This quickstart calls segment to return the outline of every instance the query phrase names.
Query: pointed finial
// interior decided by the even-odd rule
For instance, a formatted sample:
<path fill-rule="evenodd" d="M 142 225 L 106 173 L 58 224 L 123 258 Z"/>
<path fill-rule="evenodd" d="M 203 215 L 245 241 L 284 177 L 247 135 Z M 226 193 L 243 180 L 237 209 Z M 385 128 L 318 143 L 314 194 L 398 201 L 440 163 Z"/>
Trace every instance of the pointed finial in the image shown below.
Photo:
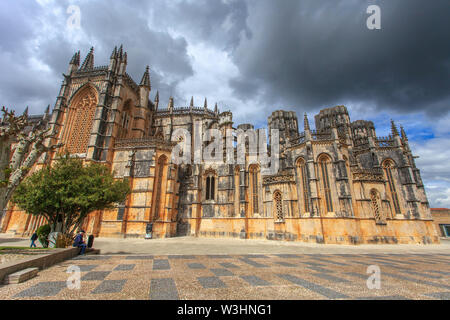
<path fill-rule="evenodd" d="M 218 108 L 218 106 L 216 102 L 215 105 L 215 109 L 214 110 L 215 114 L 218 114 L 219 113 Z"/>
<path fill-rule="evenodd" d="M 123 56 L 123 46 L 121 43 L 119 50 L 118 55 L 121 60 Z"/>
<path fill-rule="evenodd" d="M 306 112 L 304 115 L 304 129 L 305 131 L 309 131 L 310 129 L 309 121 Z"/>
<path fill-rule="evenodd" d="M 140 83 L 140 86 L 142 86 L 150 88 L 151 87 L 150 78 L 149 67 L 148 65 Z"/>
<path fill-rule="evenodd" d="M 81 67 L 81 70 L 86 70 L 95 68 L 94 67 L 94 47 L 91 47 L 90 51 L 86 57 Z"/>
<path fill-rule="evenodd" d="M 405 131 L 403 127 L 404 126 L 400 126 L 401 130 L 401 136 L 402 140 L 407 141 L 408 141 L 408 139 Z"/>
<path fill-rule="evenodd" d="M 393 136 L 397 136 L 399 135 L 398 130 L 393 120 L 391 118 L 391 132 Z"/>
<path fill-rule="evenodd" d="M 207 98 L 205 98 L 204 105 L 204 109 L 207 109 Z"/>
<path fill-rule="evenodd" d="M 123 55 L 123 61 L 126 65 L 127 63 L 127 53 L 126 51 Z"/>
<path fill-rule="evenodd" d="M 192 109 L 194 106 L 194 99 L 192 95 L 190 103 L 190 108 Z"/>
<path fill-rule="evenodd" d="M 76 65 L 79 66 L 79 51 L 75 53 L 72 58 L 70 62 L 70 64 Z"/>
<path fill-rule="evenodd" d="M 111 55 L 110 59 L 114 59 L 117 58 L 117 47 L 116 45 Z"/>
<path fill-rule="evenodd" d="M 157 91 L 155 97 L 155 102 L 159 102 L 159 91 Z"/>
<path fill-rule="evenodd" d="M 23 114 L 24 116 L 28 117 L 28 113 L 29 107 L 27 106 L 24 111 Z"/>
<path fill-rule="evenodd" d="M 43 120 L 46 121 L 50 118 L 49 117 L 50 104 L 49 104 L 46 109 L 43 117 Z"/>

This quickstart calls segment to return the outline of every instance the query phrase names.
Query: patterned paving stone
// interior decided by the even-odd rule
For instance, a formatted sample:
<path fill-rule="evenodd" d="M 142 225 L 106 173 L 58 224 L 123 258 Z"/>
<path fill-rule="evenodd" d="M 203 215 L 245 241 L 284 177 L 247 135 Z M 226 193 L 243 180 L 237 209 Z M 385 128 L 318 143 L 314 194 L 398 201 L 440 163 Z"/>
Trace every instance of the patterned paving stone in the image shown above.
<path fill-rule="evenodd" d="M 450 286 L 445 285 L 420 279 L 413 278 L 398 274 L 395 274 L 383 272 L 382 274 L 391 277 L 416 283 L 424 285 L 426 285 L 445 289 L 450 290 Z"/>
<path fill-rule="evenodd" d="M 302 263 L 312 267 L 325 267 L 326 265 L 319 263 L 312 262 L 306 261 L 302 261 Z"/>
<path fill-rule="evenodd" d="M 232 268 L 236 268 L 234 269 L 240 268 L 240 267 L 232 263 L 228 262 L 221 262 L 223 263 L 218 263 L 222 266 L 227 269 Z"/>
<path fill-rule="evenodd" d="M 66 281 L 55 281 L 53 282 L 41 282 L 15 295 L 14 297 L 22 298 L 29 297 L 51 297 L 57 295 L 61 290 L 67 286 Z"/>
<path fill-rule="evenodd" d="M 134 269 L 136 265 L 134 264 L 122 264 L 118 265 L 118 266 L 114 268 L 114 271 L 127 271 L 132 270 Z"/>
<path fill-rule="evenodd" d="M 330 273 L 334 271 L 320 267 L 307 267 L 307 269 L 314 271 L 320 272 L 323 273 Z"/>
<path fill-rule="evenodd" d="M 290 263 L 282 261 L 277 261 L 279 262 L 275 262 L 275 263 L 285 267 L 298 267 L 297 265 Z"/>
<path fill-rule="evenodd" d="M 297 285 L 301 286 L 312 291 L 322 295 L 330 299 L 345 299 L 350 298 L 350 297 L 346 295 L 328 288 L 322 286 L 297 277 L 289 274 L 278 274 L 279 277 Z"/>
<path fill-rule="evenodd" d="M 450 274 L 450 272 L 440 271 L 433 270 L 429 270 L 426 272 L 436 273 L 449 276 Z"/>
<path fill-rule="evenodd" d="M 150 300 L 179 300 L 179 296 L 178 291 L 176 287 L 175 281 L 171 278 L 166 278 L 162 279 L 152 279 L 150 286 Z"/>
<path fill-rule="evenodd" d="M 226 286 L 224 282 L 219 279 L 221 278 L 215 277 L 198 277 L 197 279 L 202 286 L 206 289 L 211 288 L 225 288 Z"/>
<path fill-rule="evenodd" d="M 356 300 L 411 300 L 409 299 L 399 295 L 394 295 L 392 296 L 380 296 L 364 297 L 360 297 L 354 299 Z"/>
<path fill-rule="evenodd" d="M 77 266 L 79 267 L 81 272 L 91 271 L 97 267 L 99 265 L 81 265 Z"/>
<path fill-rule="evenodd" d="M 92 281 L 103 280 L 112 272 L 108 271 L 91 271 L 84 275 L 81 279 L 83 281 Z"/>
<path fill-rule="evenodd" d="M 256 268 L 267 268 L 268 266 L 251 260 L 247 258 L 241 258 L 240 260 L 247 264 L 248 264 Z"/>
<path fill-rule="evenodd" d="M 430 293 L 425 295 L 431 297 L 433 297 L 431 298 L 442 300 L 450 300 L 450 292 L 437 292 L 435 293 Z"/>
<path fill-rule="evenodd" d="M 230 271 L 226 269 L 216 268 L 218 269 L 210 269 L 210 271 L 214 273 L 217 276 L 233 276 L 234 274 Z"/>
<path fill-rule="evenodd" d="M 229 255 L 228 255 L 209 255 L 208 258 L 215 259 L 229 259 L 233 257 Z"/>
<path fill-rule="evenodd" d="M 369 274 L 365 275 L 367 274 L 362 274 L 354 272 L 345 272 L 347 273 L 343 273 L 350 276 L 357 277 L 362 279 L 367 280 L 370 275 Z"/>
<path fill-rule="evenodd" d="M 129 260 L 151 260 L 155 257 L 152 255 L 144 255 L 146 256 L 142 255 L 144 256 L 128 256 L 124 259 Z"/>
<path fill-rule="evenodd" d="M 317 258 L 315 259 L 325 263 L 341 266 L 347 266 L 349 265 L 341 262 L 337 262 L 330 260 L 319 258 Z"/>
<path fill-rule="evenodd" d="M 266 255 L 256 254 L 252 254 L 248 255 L 243 255 L 244 258 L 259 259 L 266 259 L 270 258 Z"/>
<path fill-rule="evenodd" d="M 169 255 L 168 258 L 171 259 L 195 259 L 197 258 L 193 255 Z"/>
<path fill-rule="evenodd" d="M 322 278 L 333 282 L 340 283 L 348 283 L 351 281 L 341 278 L 325 273 L 312 273 L 313 276 Z"/>
<path fill-rule="evenodd" d="M 294 254 L 274 254 L 274 256 L 276 256 L 280 258 L 285 258 L 290 259 L 295 258 L 299 258 L 299 256 Z"/>
<path fill-rule="evenodd" d="M 271 285 L 270 283 L 265 280 L 260 278 L 256 276 L 250 275 L 246 275 L 248 276 L 243 276 L 239 277 L 241 278 L 251 285 L 254 286 L 266 286 Z"/>
<path fill-rule="evenodd" d="M 168 260 L 166 259 L 157 259 L 153 261 L 153 270 L 170 270 L 170 265 Z"/>
<path fill-rule="evenodd" d="M 121 279 L 123 280 L 105 280 L 90 293 L 94 294 L 115 293 L 121 292 L 127 280 L 125 279 Z"/>
<path fill-rule="evenodd" d="M 75 258 L 71 259 L 74 260 L 91 260 L 95 261 L 102 260 L 107 260 L 111 259 L 111 256 L 93 255 L 85 255 L 83 256 L 79 256 Z"/>
<path fill-rule="evenodd" d="M 199 263 L 189 263 L 187 264 L 190 269 L 206 269 L 206 268 L 203 264 Z"/>
<path fill-rule="evenodd" d="M 422 272 L 409 271 L 406 273 L 414 275 L 419 275 L 417 276 L 433 279 L 442 279 L 442 276 L 438 275 L 432 275 Z"/>

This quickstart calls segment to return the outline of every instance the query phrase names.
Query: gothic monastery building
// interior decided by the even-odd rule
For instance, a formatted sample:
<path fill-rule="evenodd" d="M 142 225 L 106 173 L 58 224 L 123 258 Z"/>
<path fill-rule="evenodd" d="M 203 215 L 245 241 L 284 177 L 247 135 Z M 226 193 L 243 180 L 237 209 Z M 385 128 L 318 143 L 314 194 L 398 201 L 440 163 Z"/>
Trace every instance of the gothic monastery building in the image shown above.
<path fill-rule="evenodd" d="M 90 213 L 83 226 L 87 233 L 102 237 L 144 237 L 151 226 L 153 238 L 183 236 L 283 240 L 333 244 L 390 243 L 438 243 L 439 239 L 433 223 L 423 183 L 404 130 L 392 123 L 391 135 L 378 138 L 373 122 L 363 120 L 352 121 L 344 105 L 325 109 L 315 116 L 315 130 L 311 129 L 306 115 L 299 125 L 295 112 L 281 110 L 273 112 L 268 119 L 268 130 L 279 129 L 279 169 L 275 174 L 263 175 L 260 164 L 250 162 L 249 151 L 245 157 L 245 164 L 222 164 L 198 163 L 176 165 L 171 160 L 171 153 L 177 143 L 172 136 L 176 129 L 183 128 L 192 134 L 193 144 L 199 143 L 193 133 L 194 123 L 200 123 L 203 129 L 219 129 L 225 138 L 227 129 L 254 129 L 251 124 L 233 125 L 231 112 L 219 112 L 218 108 L 209 109 L 206 99 L 203 106 L 195 106 L 192 98 L 190 106 L 176 107 L 172 98 L 162 107 L 157 92 L 154 101 L 150 101 L 151 84 L 148 66 L 139 85 L 127 73 L 127 54 L 122 47 L 114 49 L 108 66 L 94 66 L 94 53 L 92 48 L 81 65 L 79 52 L 73 56 L 52 112 L 48 115 L 50 128 L 59 134 L 53 143 L 64 143 L 63 150 L 89 161 L 101 163 L 111 168 L 117 178 L 128 177 L 132 192 L 124 203 L 118 203 L 114 209 Z M 2 231 L 27 236 L 45 222 L 10 205 L 2 222 Z M 51 163 L 59 155 L 54 152 L 43 155 L 33 170 Z"/>

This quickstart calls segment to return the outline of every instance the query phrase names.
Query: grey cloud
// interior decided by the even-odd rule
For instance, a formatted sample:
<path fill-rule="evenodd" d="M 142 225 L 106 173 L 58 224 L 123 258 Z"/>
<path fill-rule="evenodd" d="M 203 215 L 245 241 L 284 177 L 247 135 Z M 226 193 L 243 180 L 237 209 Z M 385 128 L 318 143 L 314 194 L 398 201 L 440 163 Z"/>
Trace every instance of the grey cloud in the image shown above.
<path fill-rule="evenodd" d="M 450 111 L 450 99 L 450 44 L 448 40 L 450 34 L 449 1 L 377 1 L 382 13 L 382 29 L 374 31 L 366 29 L 366 7 L 374 1 L 325 1 L 311 0 L 278 2 L 264 0 L 250 1 L 251 16 L 248 21 L 254 37 L 243 39 L 234 54 L 234 60 L 241 73 L 239 79 L 232 80 L 230 84 L 242 99 L 255 98 L 255 94 L 263 92 L 258 98 L 269 105 L 279 104 L 296 106 L 299 110 L 316 110 L 322 107 L 336 105 L 351 101 L 366 103 L 377 108 L 407 112 L 426 109 L 430 115 Z"/>

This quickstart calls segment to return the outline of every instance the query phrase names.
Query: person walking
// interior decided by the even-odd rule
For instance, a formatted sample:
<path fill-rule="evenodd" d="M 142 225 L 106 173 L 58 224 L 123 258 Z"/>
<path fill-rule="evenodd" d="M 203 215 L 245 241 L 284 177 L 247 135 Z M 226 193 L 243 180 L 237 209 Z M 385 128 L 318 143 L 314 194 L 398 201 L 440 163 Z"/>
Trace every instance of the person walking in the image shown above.
<path fill-rule="evenodd" d="M 35 243 L 35 242 L 38 238 L 38 236 L 36 232 L 34 232 L 31 237 L 31 243 L 30 248 L 34 248 L 32 247 L 36 248 L 37 247 Z"/>

